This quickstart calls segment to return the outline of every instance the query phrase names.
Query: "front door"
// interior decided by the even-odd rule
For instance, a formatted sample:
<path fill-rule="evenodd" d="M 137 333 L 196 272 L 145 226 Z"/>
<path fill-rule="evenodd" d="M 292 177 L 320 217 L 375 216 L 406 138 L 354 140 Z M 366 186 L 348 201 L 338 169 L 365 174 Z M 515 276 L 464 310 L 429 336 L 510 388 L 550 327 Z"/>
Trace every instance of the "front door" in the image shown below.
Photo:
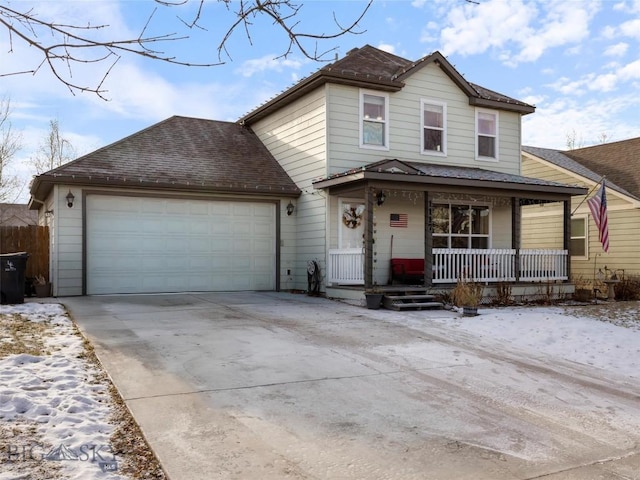
<path fill-rule="evenodd" d="M 341 249 L 354 249 L 358 248 L 362 249 L 364 246 L 364 217 L 365 205 L 362 200 L 346 199 L 341 199 L 340 203 L 339 247 Z"/>

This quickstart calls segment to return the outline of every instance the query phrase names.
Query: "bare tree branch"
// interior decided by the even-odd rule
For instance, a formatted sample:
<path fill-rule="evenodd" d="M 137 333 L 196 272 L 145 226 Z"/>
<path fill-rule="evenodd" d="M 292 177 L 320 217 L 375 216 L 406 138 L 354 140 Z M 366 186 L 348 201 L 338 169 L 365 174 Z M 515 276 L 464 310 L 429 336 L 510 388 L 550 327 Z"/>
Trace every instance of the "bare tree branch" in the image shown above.
<path fill-rule="evenodd" d="M 21 134 L 13 130 L 10 118 L 11 113 L 10 100 L 4 97 L 0 99 L 0 202 L 5 202 L 17 198 L 20 192 L 20 181 L 17 176 L 8 174 L 7 169 L 16 153 L 21 149 Z"/>
<path fill-rule="evenodd" d="M 285 58 L 295 51 L 314 61 L 331 60 L 327 57 L 336 47 L 318 53 L 318 42 L 337 38 L 348 33 L 359 34 L 357 27 L 370 7 L 373 0 L 369 1 L 356 19 L 346 26 L 342 26 L 333 13 L 336 30 L 332 33 L 311 33 L 299 30 L 300 26 L 297 17 L 303 7 L 292 0 L 219 0 L 235 18 L 217 43 L 218 60 L 214 62 L 192 62 L 171 55 L 162 50 L 160 46 L 169 42 L 186 41 L 191 37 L 177 33 L 147 34 L 159 8 L 169 8 L 187 4 L 191 1 L 198 2 L 195 13 L 190 21 L 177 17 L 185 28 L 207 31 L 202 23 L 206 14 L 206 0 L 156 0 L 157 5 L 147 19 L 138 36 L 134 38 L 114 38 L 104 41 L 98 34 L 110 27 L 106 24 L 95 24 L 77 25 L 57 22 L 50 19 L 43 19 L 32 9 L 21 11 L 7 2 L 0 2 L 0 28 L 7 31 L 10 46 L 9 53 L 13 53 L 18 42 L 38 50 L 42 60 L 30 70 L 3 72 L 0 68 L 0 77 L 23 74 L 37 75 L 44 66 L 74 95 L 78 92 L 91 92 L 106 100 L 104 86 L 105 81 L 123 55 L 133 55 L 171 64 L 190 67 L 209 67 L 222 65 L 224 56 L 231 58 L 228 43 L 237 29 L 242 28 L 250 43 L 253 23 L 258 18 L 269 18 L 278 32 L 283 33 L 288 40 L 288 46 L 278 58 Z M 87 84 L 73 77 L 74 68 L 88 64 L 105 65 L 103 75 L 96 85 Z"/>
<path fill-rule="evenodd" d="M 75 149 L 69 140 L 63 137 L 60 131 L 58 118 L 49 122 L 49 130 L 38 147 L 36 154 L 30 159 L 38 175 L 46 171 L 48 171 L 60 166 L 72 160 L 76 155 Z"/>

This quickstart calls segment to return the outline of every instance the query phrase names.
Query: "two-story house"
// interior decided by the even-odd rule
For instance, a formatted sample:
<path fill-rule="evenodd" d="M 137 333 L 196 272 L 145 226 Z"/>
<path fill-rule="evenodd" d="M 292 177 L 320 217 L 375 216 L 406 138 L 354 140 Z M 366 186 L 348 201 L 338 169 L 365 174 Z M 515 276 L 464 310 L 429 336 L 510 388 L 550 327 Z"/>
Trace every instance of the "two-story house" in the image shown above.
<path fill-rule="evenodd" d="M 453 283 L 462 275 L 486 282 L 563 282 L 569 279 L 570 211 L 571 196 L 586 193 L 584 188 L 520 176 L 521 116 L 535 112 L 532 106 L 468 82 L 438 51 L 414 62 L 367 45 L 326 66 L 234 123 L 174 117 L 35 178 L 31 188 L 31 205 L 52 223 L 52 277 L 57 295 L 190 291 L 307 289 L 307 264 L 315 261 L 321 272 L 321 289 L 333 296 L 351 295 L 373 285 L 404 280 L 390 269 L 391 258 L 422 259 L 420 282 L 427 286 Z M 521 249 L 521 206 L 560 201 L 564 214 L 559 220 L 564 241 L 560 250 Z"/>

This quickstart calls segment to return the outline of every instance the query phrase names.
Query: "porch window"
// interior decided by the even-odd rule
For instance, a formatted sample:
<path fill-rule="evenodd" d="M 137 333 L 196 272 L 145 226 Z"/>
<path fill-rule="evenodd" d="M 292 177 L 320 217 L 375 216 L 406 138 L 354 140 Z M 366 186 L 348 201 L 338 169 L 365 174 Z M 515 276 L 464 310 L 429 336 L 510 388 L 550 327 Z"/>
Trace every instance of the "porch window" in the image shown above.
<path fill-rule="evenodd" d="M 489 223 L 490 208 L 486 206 L 451 204 L 434 204 L 432 211 L 433 239 L 433 248 L 472 248 L 489 249 Z"/>
<path fill-rule="evenodd" d="M 429 100 L 422 100 L 422 123 L 423 127 L 422 142 L 422 153 L 446 156 L 446 104 L 440 102 Z"/>
<path fill-rule="evenodd" d="M 361 147 L 388 149 L 388 97 L 385 95 L 361 92 Z"/>
<path fill-rule="evenodd" d="M 570 244 L 571 257 L 586 259 L 588 258 L 588 248 L 587 221 L 587 217 L 575 217 L 571 219 L 571 246 Z"/>
<path fill-rule="evenodd" d="M 498 113 L 493 111 L 481 110 L 477 110 L 476 115 L 477 149 L 476 154 L 478 159 L 491 160 L 498 160 Z"/>

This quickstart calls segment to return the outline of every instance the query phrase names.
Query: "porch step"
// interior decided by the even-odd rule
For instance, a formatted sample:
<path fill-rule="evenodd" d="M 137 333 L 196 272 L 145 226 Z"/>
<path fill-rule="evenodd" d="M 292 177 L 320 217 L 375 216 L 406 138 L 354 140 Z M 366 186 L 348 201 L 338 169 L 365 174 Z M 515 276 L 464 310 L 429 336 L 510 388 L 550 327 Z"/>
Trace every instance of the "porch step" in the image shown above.
<path fill-rule="evenodd" d="M 415 309 L 419 310 L 426 309 L 439 309 L 443 308 L 443 303 L 435 301 L 435 295 L 426 294 L 423 289 L 421 294 L 417 292 L 416 289 L 408 289 L 407 292 L 400 291 L 386 292 L 383 298 L 383 304 L 385 308 L 393 310 L 404 310 Z"/>

